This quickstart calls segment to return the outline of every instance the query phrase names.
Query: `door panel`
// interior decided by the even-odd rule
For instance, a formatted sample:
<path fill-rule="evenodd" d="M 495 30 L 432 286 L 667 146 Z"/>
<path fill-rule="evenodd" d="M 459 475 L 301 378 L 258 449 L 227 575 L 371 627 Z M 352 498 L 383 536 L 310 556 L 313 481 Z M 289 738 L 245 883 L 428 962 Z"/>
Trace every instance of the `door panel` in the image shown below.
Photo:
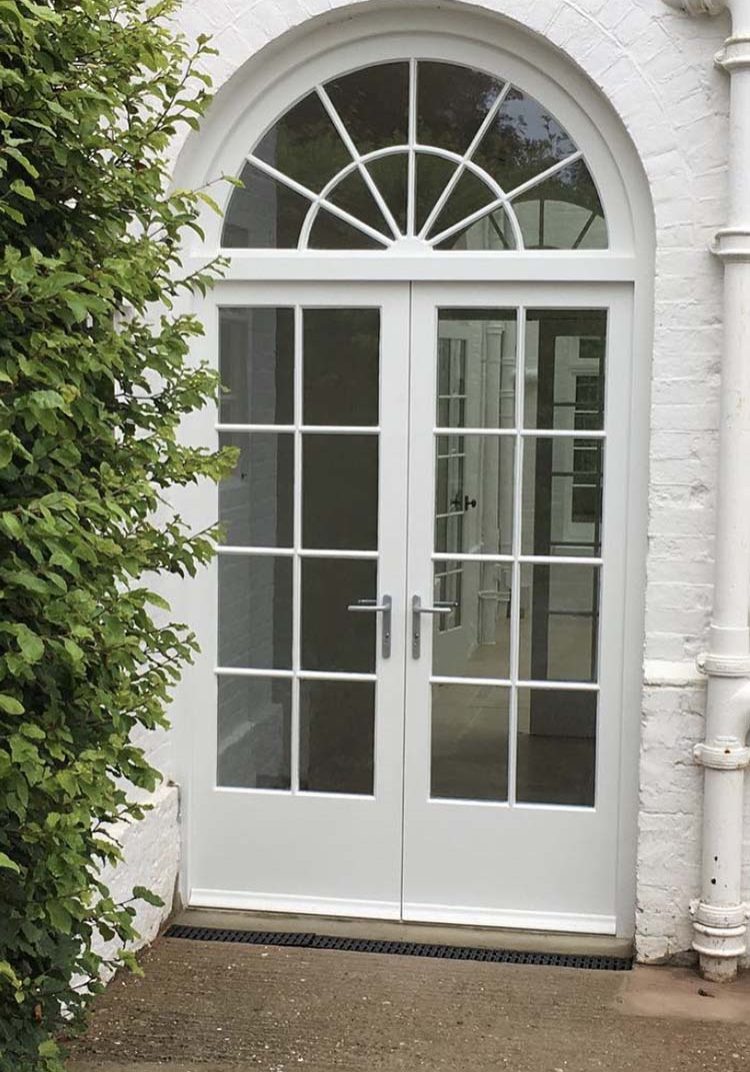
<path fill-rule="evenodd" d="M 628 296 L 608 288 L 417 285 L 413 286 L 411 476 L 408 593 L 438 611 L 420 617 L 420 657 L 407 657 L 403 918 L 614 933 L 620 719 L 623 571 L 617 541 L 624 517 L 626 422 L 615 419 L 628 400 Z M 601 494 L 605 458 L 609 493 Z"/>
<path fill-rule="evenodd" d="M 215 567 L 219 603 L 217 635 L 202 635 L 206 673 L 211 650 L 217 654 L 215 704 L 203 713 L 198 732 L 191 860 L 192 903 L 398 917 L 400 910 L 404 684 L 403 677 L 404 622 L 409 295 L 407 287 L 222 286 L 218 314 L 218 346 L 223 384 L 218 434 L 222 443 L 238 448 L 238 465 L 219 490 L 219 514 L 227 534 Z M 383 616 L 372 609 L 389 596 L 392 608 L 386 645 Z"/>

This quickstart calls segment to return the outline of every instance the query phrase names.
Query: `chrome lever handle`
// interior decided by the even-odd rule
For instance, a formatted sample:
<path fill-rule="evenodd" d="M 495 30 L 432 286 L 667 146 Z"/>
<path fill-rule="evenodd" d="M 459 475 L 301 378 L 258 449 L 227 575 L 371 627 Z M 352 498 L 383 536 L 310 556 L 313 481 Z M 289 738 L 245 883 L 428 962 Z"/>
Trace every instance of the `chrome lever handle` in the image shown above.
<path fill-rule="evenodd" d="M 392 599 L 391 595 L 383 595 L 381 604 L 376 600 L 368 599 L 358 600 L 355 604 L 348 605 L 347 610 L 356 613 L 379 613 L 383 615 L 381 637 L 381 650 L 383 659 L 389 658 L 391 654 L 391 631 Z"/>
<path fill-rule="evenodd" d="M 420 658 L 421 652 L 421 614 L 439 615 L 448 614 L 459 605 L 455 602 L 438 602 L 433 606 L 423 606 L 419 595 L 415 594 L 412 598 L 412 657 L 416 659 Z"/>

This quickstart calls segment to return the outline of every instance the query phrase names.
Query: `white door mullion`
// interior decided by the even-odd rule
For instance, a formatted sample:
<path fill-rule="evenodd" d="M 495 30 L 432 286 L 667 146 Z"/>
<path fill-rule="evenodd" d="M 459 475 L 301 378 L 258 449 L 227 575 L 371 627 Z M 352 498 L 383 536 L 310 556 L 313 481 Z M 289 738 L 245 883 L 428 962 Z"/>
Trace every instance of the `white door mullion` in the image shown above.
<path fill-rule="evenodd" d="M 520 435 L 524 422 L 525 392 L 525 373 L 526 309 L 521 305 L 517 313 L 515 422 L 516 433 L 514 463 L 512 550 L 513 557 L 511 599 L 511 690 L 509 712 L 508 771 L 508 800 L 511 807 L 516 804 L 518 742 L 518 692 L 520 649 L 521 575 L 520 557 L 522 544 L 523 476 L 523 440 Z"/>
<path fill-rule="evenodd" d="M 294 307 L 294 401 L 294 446 L 293 541 L 294 550 L 292 592 L 292 663 L 293 671 L 290 757 L 291 767 L 291 793 L 299 793 L 300 680 L 299 673 L 301 669 L 301 578 L 302 560 L 300 554 L 302 547 L 302 498 L 303 494 L 302 475 L 302 434 L 300 430 L 303 423 L 303 311 L 300 305 Z"/>

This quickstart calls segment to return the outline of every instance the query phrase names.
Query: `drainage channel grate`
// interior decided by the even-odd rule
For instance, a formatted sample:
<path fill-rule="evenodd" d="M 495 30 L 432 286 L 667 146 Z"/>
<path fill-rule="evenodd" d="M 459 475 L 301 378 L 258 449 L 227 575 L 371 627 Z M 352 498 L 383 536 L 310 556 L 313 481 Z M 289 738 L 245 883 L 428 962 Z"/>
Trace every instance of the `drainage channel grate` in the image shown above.
<path fill-rule="evenodd" d="M 397 941 L 328 936 L 314 933 L 247 931 L 193 926 L 176 924 L 169 927 L 164 937 L 215 942 L 315 949 L 325 949 L 431 958 L 529 965 L 539 965 L 610 971 L 626 971 L 632 968 L 632 959 L 612 956 L 527 952 Z"/>

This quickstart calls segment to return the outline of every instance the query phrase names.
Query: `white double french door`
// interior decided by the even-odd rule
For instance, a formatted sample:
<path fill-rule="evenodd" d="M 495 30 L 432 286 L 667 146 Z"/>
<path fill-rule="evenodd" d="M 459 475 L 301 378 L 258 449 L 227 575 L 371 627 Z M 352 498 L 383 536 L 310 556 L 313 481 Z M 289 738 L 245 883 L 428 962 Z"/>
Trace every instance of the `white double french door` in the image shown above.
<path fill-rule="evenodd" d="M 219 516 L 226 532 L 213 577 L 219 614 L 200 639 L 215 654 L 211 710 L 201 710 L 196 726 L 189 871 L 191 904 L 614 933 L 616 912 L 624 567 L 618 537 L 626 510 L 629 377 L 629 292 L 612 286 L 473 284 L 225 284 L 219 288 L 215 328 L 223 384 L 217 431 L 220 443 L 238 449 L 238 464 L 219 490 Z"/>

